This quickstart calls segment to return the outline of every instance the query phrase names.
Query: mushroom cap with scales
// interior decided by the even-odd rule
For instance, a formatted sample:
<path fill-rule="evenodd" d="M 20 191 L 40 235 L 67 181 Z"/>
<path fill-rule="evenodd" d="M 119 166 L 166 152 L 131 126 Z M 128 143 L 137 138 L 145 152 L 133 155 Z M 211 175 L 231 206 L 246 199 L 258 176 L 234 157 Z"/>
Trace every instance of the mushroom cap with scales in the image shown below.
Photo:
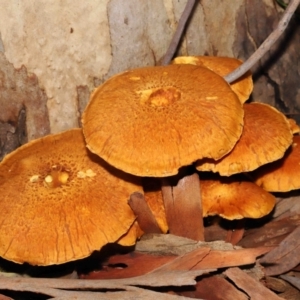
<path fill-rule="evenodd" d="M 250 174 L 256 184 L 260 186 L 266 190 L 272 192 L 287 192 L 293 190 L 300 189 L 300 181 L 299 177 L 300 173 L 300 135 L 294 135 L 292 144 L 285 154 L 284 157 L 279 160 L 263 166 L 259 168 Z"/>
<path fill-rule="evenodd" d="M 241 134 L 243 126 L 243 111 L 242 106 L 237 97 L 225 80 L 220 76 L 206 68 L 192 65 L 171 65 L 167 66 L 148 67 L 131 70 L 114 76 L 100 86 L 92 93 L 90 101 L 83 114 L 82 122 L 84 135 L 89 149 L 112 165 L 126 172 L 140 176 L 164 177 L 177 174 L 180 167 L 188 165 L 200 158 L 207 157 L 218 159 L 222 157 L 232 149 Z"/>
<path fill-rule="evenodd" d="M 243 62 L 235 58 L 229 57 L 202 56 L 181 56 L 176 58 L 171 62 L 174 64 L 191 64 L 205 67 L 213 71 L 219 75 L 223 77 L 227 75 L 239 67 Z M 253 86 L 252 75 L 250 71 L 248 71 L 242 76 L 238 79 L 232 83 L 230 85 L 232 89 L 237 95 L 242 104 L 243 103 L 246 102 L 249 98 L 253 90 Z"/>
<path fill-rule="evenodd" d="M 247 218 L 260 218 L 270 213 L 274 208 L 276 201 L 275 197 L 254 183 L 247 181 L 238 179 L 234 176 L 230 177 L 223 177 L 214 175 L 213 178 L 201 180 L 201 190 L 203 210 L 203 217 L 218 215 L 226 219 L 231 220 Z"/>
<path fill-rule="evenodd" d="M 299 126 L 294 119 L 290 118 L 288 118 L 288 121 L 290 125 L 290 128 L 293 134 L 297 134 L 300 133 L 300 128 Z"/>
<path fill-rule="evenodd" d="M 129 230 L 136 218 L 127 203 L 131 193 L 142 190 L 140 183 L 140 179 L 116 169 L 110 166 L 100 158 L 89 151 L 86 147 L 81 129 L 74 129 L 59 134 L 51 135 L 32 141 L 7 155 L 0 165 L 0 256 L 17 263 L 27 262 L 33 265 L 44 265 L 59 264 L 89 256 L 94 250 L 98 250 L 105 244 L 116 241 Z"/>
<path fill-rule="evenodd" d="M 244 127 L 242 135 L 231 152 L 219 160 L 206 159 L 200 160 L 196 162 L 196 168 L 200 171 L 210 171 L 217 172 L 223 176 L 228 176 L 239 173 L 252 171 L 265 164 L 272 162 L 281 158 L 292 142 L 293 134 L 291 130 L 290 125 L 287 119 L 283 114 L 273 107 L 266 104 L 253 102 L 249 104 L 245 103 L 244 106 Z"/>

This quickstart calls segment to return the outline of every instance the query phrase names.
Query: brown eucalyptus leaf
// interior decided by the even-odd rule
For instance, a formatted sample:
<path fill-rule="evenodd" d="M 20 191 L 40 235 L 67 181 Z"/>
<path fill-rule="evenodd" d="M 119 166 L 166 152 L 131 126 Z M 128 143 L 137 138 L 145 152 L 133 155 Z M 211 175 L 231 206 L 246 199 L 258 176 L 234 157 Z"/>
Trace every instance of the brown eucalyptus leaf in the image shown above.
<path fill-rule="evenodd" d="M 219 276 L 213 276 L 207 277 L 202 279 L 197 282 L 195 290 L 180 293 L 180 295 L 189 296 L 187 297 L 195 298 L 200 299 L 198 298 L 209 300 L 246 300 L 249 298 L 245 294 L 240 291 L 225 279 Z"/>
<path fill-rule="evenodd" d="M 275 248 L 264 256 L 260 261 L 261 264 L 268 264 L 265 268 L 266 275 L 271 276 L 277 275 L 285 273 L 295 267 L 300 263 L 300 226 L 299 226 L 281 242 L 279 246 Z"/>
<path fill-rule="evenodd" d="M 240 269 L 238 268 L 230 268 L 223 273 L 234 282 L 240 289 L 245 291 L 250 297 L 250 299 L 261 300 L 277 300 L 282 299 L 274 293 L 267 288 L 262 284 Z"/>

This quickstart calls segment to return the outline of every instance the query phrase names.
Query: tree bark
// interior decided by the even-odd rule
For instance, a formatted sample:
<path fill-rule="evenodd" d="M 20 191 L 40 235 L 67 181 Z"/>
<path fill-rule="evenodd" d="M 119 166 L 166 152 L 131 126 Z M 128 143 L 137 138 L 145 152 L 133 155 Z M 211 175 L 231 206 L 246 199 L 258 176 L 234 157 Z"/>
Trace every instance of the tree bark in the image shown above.
<path fill-rule="evenodd" d="M 80 126 L 80 116 L 89 99 L 90 92 L 97 86 L 116 73 L 132 68 L 157 64 L 165 54 L 187 0 L 149 0 L 145 1 L 133 0 L 101 0 L 90 2 L 76 0 L 70 4 L 42 0 L 38 4 L 32 0 L 24 2 L 0 0 L 0 5 L 8 7 L 0 12 L 0 73 L 1 79 L 0 96 L 0 143 L 0 151 L 2 156 L 26 141 L 48 134 Z M 273 30 L 283 13 L 283 9 L 272 0 L 235 0 L 231 1 L 201 0 L 196 3 L 193 15 L 189 21 L 177 55 L 203 55 L 230 56 L 245 60 L 250 56 Z M 272 104 L 286 114 L 292 114 L 296 119 L 300 111 L 300 69 L 296 63 L 300 58 L 300 27 L 296 24 L 300 21 L 294 17 L 287 30 L 276 44 L 253 69 L 255 85 L 251 100 Z"/>

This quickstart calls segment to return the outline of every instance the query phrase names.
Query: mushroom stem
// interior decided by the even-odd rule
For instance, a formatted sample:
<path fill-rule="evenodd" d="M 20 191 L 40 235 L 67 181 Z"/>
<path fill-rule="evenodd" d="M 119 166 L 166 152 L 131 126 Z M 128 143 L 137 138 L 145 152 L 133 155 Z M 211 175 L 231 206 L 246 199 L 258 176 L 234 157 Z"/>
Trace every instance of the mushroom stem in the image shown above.
<path fill-rule="evenodd" d="M 128 202 L 128 203 L 137 218 L 137 221 L 140 227 L 146 234 L 153 233 L 162 233 L 161 229 L 160 228 L 147 203 L 143 194 L 139 192 L 135 192 L 130 195 L 130 198 Z"/>
<path fill-rule="evenodd" d="M 162 180 L 162 193 L 165 207 L 166 215 L 170 233 L 181 236 L 200 241 L 204 241 L 204 232 L 203 217 L 199 177 L 197 173 L 185 176 L 178 181 L 177 185 L 173 186 L 170 183 L 170 178 Z"/>
<path fill-rule="evenodd" d="M 300 2 L 300 0 L 291 0 L 284 13 L 276 28 L 252 55 L 239 67 L 232 72 L 225 76 L 224 78 L 228 83 L 232 83 L 246 73 L 256 62 L 262 58 L 265 53 L 270 50 L 273 45 L 278 39 L 285 30 L 288 25 L 290 20 L 298 6 Z"/>

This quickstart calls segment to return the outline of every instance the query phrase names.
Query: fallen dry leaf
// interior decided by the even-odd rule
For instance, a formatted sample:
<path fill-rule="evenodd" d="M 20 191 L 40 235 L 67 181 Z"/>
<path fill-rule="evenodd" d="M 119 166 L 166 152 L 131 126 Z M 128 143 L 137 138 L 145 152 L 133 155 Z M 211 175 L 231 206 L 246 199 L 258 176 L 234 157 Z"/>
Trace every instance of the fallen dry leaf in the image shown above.
<path fill-rule="evenodd" d="M 267 287 L 272 290 L 276 292 L 283 292 L 285 291 L 287 287 L 287 283 L 285 281 L 275 277 L 269 277 L 269 276 L 265 278 L 265 282 L 266 286 Z"/>
<path fill-rule="evenodd" d="M 92 272 L 87 275 L 81 275 L 80 278 L 85 279 L 109 279 L 126 278 L 138 276 L 145 274 L 157 268 L 174 259 L 177 256 L 171 255 L 157 255 L 135 252 L 123 255 L 115 255 L 109 258 L 104 269 L 99 271 Z M 117 267 L 119 266 L 124 266 L 123 268 Z"/>
<path fill-rule="evenodd" d="M 177 257 L 171 261 L 154 270 L 152 273 L 160 271 L 164 271 L 183 270 L 189 270 L 194 269 L 194 267 L 200 263 L 211 251 L 212 250 L 208 247 L 203 247 L 196 249 L 188 253 Z M 212 269 L 208 267 L 209 268 L 202 268 L 202 270 L 205 269 Z"/>
<path fill-rule="evenodd" d="M 0 290 L 24 291 L 28 291 L 52 296 L 56 299 L 121 299 L 150 299 L 172 299 L 170 295 L 162 294 L 147 290 L 140 289 L 135 286 L 153 287 L 182 286 L 192 286 L 196 284 L 195 278 L 203 274 L 205 274 L 214 270 L 172 271 L 159 271 L 158 271 L 140 276 L 126 279 L 103 280 L 61 279 L 27 278 L 0 278 Z M 96 292 L 96 290 L 102 290 L 102 292 Z M 110 294 L 106 293 L 110 291 L 112 292 Z M 125 291 L 130 293 L 126 295 Z"/>
<path fill-rule="evenodd" d="M 26 291 L 51 296 L 51 299 L 58 300 L 72 300 L 76 299 L 85 300 L 112 300 L 116 299 L 129 300 L 135 299 L 140 300 L 150 300 L 154 299 L 161 300 L 178 300 L 189 299 L 185 297 L 175 296 L 135 287 L 127 287 L 126 290 L 122 290 L 122 289 L 114 291 L 105 290 L 102 292 L 78 291 L 71 291 L 62 289 L 39 287 L 33 284 L 29 286 L 24 285 L 22 288 L 22 291 Z M 9 290 L 20 291 L 20 286 L 10 287 Z M 4 300 L 12 299 L 10 298 L 6 298 Z"/>
<path fill-rule="evenodd" d="M 282 241 L 279 246 L 275 248 L 264 256 L 264 257 L 260 259 L 260 263 L 268 266 L 265 266 L 265 271 L 266 275 L 270 276 L 279 275 L 285 273 L 295 267 L 300 263 L 300 225 Z"/>
<path fill-rule="evenodd" d="M 245 291 L 250 297 L 251 299 L 260 300 L 275 300 L 284 299 L 278 296 L 267 288 L 261 283 L 250 276 L 239 268 L 230 268 L 223 273 L 236 284 L 240 289 Z"/>
<path fill-rule="evenodd" d="M 246 265 L 251 264 L 255 264 L 256 258 L 266 253 L 267 253 L 273 249 L 273 247 L 260 247 L 256 248 L 241 249 L 222 251 L 214 250 L 210 251 L 208 255 L 203 258 L 198 264 L 193 267 L 193 269 L 204 269 L 211 268 L 213 269 L 229 267 Z"/>
<path fill-rule="evenodd" d="M 208 247 L 215 250 L 233 250 L 235 249 L 233 245 L 229 243 L 223 241 L 219 241 L 205 242 L 197 241 L 183 237 L 177 236 L 170 234 L 149 234 L 143 236 L 140 241 L 137 242 L 135 249 L 136 251 L 145 253 L 149 254 L 170 255 L 182 255 L 189 252 L 194 250 L 200 247 Z"/>
<path fill-rule="evenodd" d="M 274 277 L 266 277 L 265 281 L 266 287 L 267 287 L 271 290 L 278 293 L 279 296 L 285 299 L 290 300 L 296 300 L 300 299 L 300 294 L 299 290 L 286 281 L 282 279 Z"/>
<path fill-rule="evenodd" d="M 296 227 L 300 225 L 300 215 L 294 215 L 287 218 L 282 219 L 278 220 L 274 220 L 265 224 L 264 226 L 253 229 L 247 230 L 245 234 L 243 239 L 238 243 L 239 246 L 246 247 L 270 246 L 275 246 L 279 245 L 281 241 L 291 233 Z"/>
<path fill-rule="evenodd" d="M 82 275 L 81 278 L 88 279 L 102 279 L 125 278 L 137 276 L 153 271 L 160 270 L 182 270 L 199 269 L 199 270 L 223 268 L 227 267 L 247 265 L 255 263 L 256 258 L 268 252 L 274 248 L 270 247 L 262 247 L 246 249 L 224 250 L 211 250 L 208 242 L 206 247 L 197 248 L 185 254 L 179 256 L 169 255 L 161 255 L 146 253 L 140 253 L 136 251 L 125 255 L 116 255 L 109 258 L 103 270 L 92 272 L 87 275 Z"/>
<path fill-rule="evenodd" d="M 247 300 L 248 298 L 246 295 L 237 289 L 230 283 L 225 279 L 219 276 L 212 276 L 200 279 L 197 283 L 194 291 L 181 292 L 180 295 L 182 295 L 193 298 L 211 300 Z"/>
<path fill-rule="evenodd" d="M 300 290 L 300 278 L 287 275 L 282 275 L 279 277 L 293 285 L 294 286 L 299 290 Z"/>
<path fill-rule="evenodd" d="M 292 196 L 283 198 L 277 200 L 277 204 L 276 204 L 273 216 L 273 218 L 280 219 L 291 216 L 291 215 L 300 214 L 300 200 L 299 191 L 297 191 L 292 193 Z"/>
<path fill-rule="evenodd" d="M 0 300 L 13 300 L 13 298 L 8 297 L 2 294 L 0 294 Z"/>

